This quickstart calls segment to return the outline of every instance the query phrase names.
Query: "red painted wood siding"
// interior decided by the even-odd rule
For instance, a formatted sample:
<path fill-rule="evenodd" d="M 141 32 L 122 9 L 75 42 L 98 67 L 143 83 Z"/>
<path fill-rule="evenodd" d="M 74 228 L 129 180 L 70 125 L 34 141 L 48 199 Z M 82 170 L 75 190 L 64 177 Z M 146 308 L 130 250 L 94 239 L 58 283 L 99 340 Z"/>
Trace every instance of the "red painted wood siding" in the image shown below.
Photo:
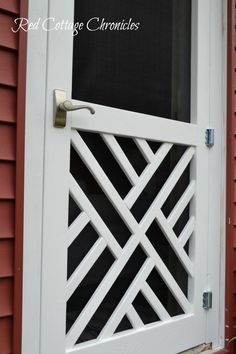
<path fill-rule="evenodd" d="M 23 216 L 22 212 L 23 174 L 23 159 L 22 157 L 24 132 L 22 120 L 24 120 L 23 114 L 24 97 L 22 97 L 22 83 L 20 71 L 23 70 L 25 76 L 22 59 L 26 57 L 24 52 L 21 56 L 21 51 L 26 51 L 25 45 L 20 44 L 22 37 L 10 30 L 14 25 L 14 18 L 21 16 L 22 4 L 25 6 L 25 0 L 0 0 L 0 354 L 20 353 L 21 349 L 21 307 L 22 255 L 22 230 Z M 22 102 L 19 104 L 20 98 Z"/>
<path fill-rule="evenodd" d="M 227 137 L 227 217 L 226 221 L 227 225 L 227 242 L 226 271 L 226 311 L 225 315 L 226 319 L 225 327 L 226 343 L 226 347 L 230 352 L 232 354 L 236 353 L 236 341 L 231 342 L 229 346 L 227 345 L 230 339 L 236 336 L 236 26 L 236 0 L 228 0 L 228 89 L 227 96 L 228 100 Z"/>

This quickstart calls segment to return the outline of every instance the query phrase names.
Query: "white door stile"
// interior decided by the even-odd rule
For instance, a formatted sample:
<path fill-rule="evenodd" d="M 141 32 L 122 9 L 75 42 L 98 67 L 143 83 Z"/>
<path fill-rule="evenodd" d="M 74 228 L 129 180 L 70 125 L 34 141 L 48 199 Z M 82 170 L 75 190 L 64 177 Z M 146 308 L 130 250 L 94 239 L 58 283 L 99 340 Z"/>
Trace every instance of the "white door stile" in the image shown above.
<path fill-rule="evenodd" d="M 228 2 L 225 0 L 211 0 L 210 4 L 211 8 L 210 27 L 210 49 L 211 55 L 209 76 L 210 74 L 210 101 L 211 105 L 209 117 L 209 126 L 215 128 L 215 146 L 209 153 L 209 227 L 208 238 L 206 246 L 209 250 L 207 264 L 208 273 L 207 286 L 214 293 L 213 304 L 215 311 L 210 311 L 207 317 L 207 342 L 211 341 L 214 350 L 224 347 L 225 343 L 224 335 L 225 327 L 225 265 L 226 249 L 225 249 L 226 235 L 226 148 L 227 100 L 227 27 Z M 220 178 L 216 178 L 218 172 Z M 214 326 L 217 322 L 218 326 Z"/>
<path fill-rule="evenodd" d="M 194 160 L 191 169 L 191 176 L 194 180 L 196 184 L 196 192 L 190 205 L 190 215 L 195 216 L 195 229 L 193 233 L 189 248 L 190 258 L 194 262 L 195 275 L 193 279 L 189 278 L 189 287 L 188 289 L 189 299 L 193 305 L 193 310 L 197 317 L 202 315 L 205 311 L 202 306 L 202 293 L 206 290 L 207 278 L 206 268 L 207 264 L 207 249 L 203 240 L 207 238 L 208 232 L 208 214 L 207 210 L 208 202 L 207 182 L 208 178 L 208 154 L 209 150 L 205 144 L 205 130 L 209 123 L 209 76 L 210 54 L 209 46 L 210 34 L 209 29 L 210 7 L 210 1 L 201 0 L 196 2 L 192 1 L 192 30 L 193 34 L 192 41 L 192 59 L 191 70 L 192 74 L 191 95 L 191 110 L 192 122 L 196 122 L 198 126 L 198 137 L 197 135 L 198 144 Z M 202 333 L 204 339 L 203 344 L 206 338 L 205 321 L 199 329 Z M 197 281 L 200 277 L 203 281 Z M 195 255 L 202 255 L 200 258 Z"/>
<path fill-rule="evenodd" d="M 66 268 L 67 258 L 67 242 L 68 226 L 67 221 L 64 215 L 64 208 L 68 208 L 68 180 L 70 141 L 70 129 L 68 125 L 65 129 L 55 129 L 53 126 L 53 90 L 57 88 L 65 89 L 70 97 L 71 89 L 70 80 L 72 69 L 72 59 L 68 58 L 67 51 L 72 53 L 73 43 L 73 38 L 70 31 L 48 31 L 47 66 L 46 117 L 45 138 L 44 190 L 43 240 L 41 309 L 41 353 L 48 354 L 56 353 L 59 354 L 65 353 L 65 322 L 60 319 L 65 318 L 66 306 L 66 288 L 67 272 Z M 73 23 L 73 0 L 64 1 L 60 0 L 55 1 L 49 0 L 49 17 L 55 17 L 56 21 L 61 21 L 66 18 Z"/>

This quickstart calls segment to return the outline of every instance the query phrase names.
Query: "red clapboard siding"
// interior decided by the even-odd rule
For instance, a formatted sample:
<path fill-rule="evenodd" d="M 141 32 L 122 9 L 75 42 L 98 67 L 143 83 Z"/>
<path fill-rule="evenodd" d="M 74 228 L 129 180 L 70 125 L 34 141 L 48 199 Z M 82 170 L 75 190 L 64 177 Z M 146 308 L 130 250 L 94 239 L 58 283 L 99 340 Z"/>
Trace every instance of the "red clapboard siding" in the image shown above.
<path fill-rule="evenodd" d="M 11 162 L 1 162 L 0 160 L 0 199 L 13 199 L 15 196 L 15 164 Z"/>
<path fill-rule="evenodd" d="M 234 132 L 235 136 L 236 134 L 236 116 L 233 121 L 233 125 L 232 128 Z"/>
<path fill-rule="evenodd" d="M 19 174 L 19 168 L 23 168 L 23 154 L 19 158 L 19 142 L 24 135 L 24 130 L 22 124 L 24 120 L 24 116 L 18 107 L 24 106 L 24 96 L 22 88 L 22 82 L 24 88 L 25 73 L 24 62 L 26 62 L 26 42 L 21 33 L 13 33 L 10 27 L 16 27 L 14 20 L 19 17 L 27 17 L 27 0 L 0 0 L 0 354 L 21 354 L 21 298 L 22 297 L 20 280 L 22 267 L 20 262 L 22 243 L 22 228 L 16 225 L 20 225 L 18 219 L 19 207 L 21 211 L 23 207 L 23 200 L 16 198 L 15 188 L 19 196 L 19 185 L 22 190 L 23 184 L 19 184 L 20 175 Z M 19 79 L 18 76 L 18 65 L 19 67 Z M 16 172 L 18 176 L 16 182 Z M 18 147 L 16 150 L 16 143 Z"/>
<path fill-rule="evenodd" d="M 12 337 L 13 321 L 12 317 L 3 317 L 5 318 L 0 318 L 0 353 L 3 354 L 7 354 L 12 352 Z"/>
<path fill-rule="evenodd" d="M 9 277 L 13 276 L 14 272 L 14 240 L 12 239 L 0 239 L 0 278 L 5 277 Z"/>
<path fill-rule="evenodd" d="M 0 307 L 0 317 L 6 317 L 13 314 L 13 278 L 3 278 L 1 279 L 0 280 L 0 292 L 1 296 Z"/>
<path fill-rule="evenodd" d="M 236 181 L 234 181 L 233 186 L 233 195 L 235 202 L 236 200 Z"/>
<path fill-rule="evenodd" d="M 0 48 L 0 83 L 2 84 L 11 86 L 16 87 L 17 85 L 17 74 L 18 58 L 17 53 Z"/>
<path fill-rule="evenodd" d="M 0 9 L 2 9 L 6 11 L 10 12 L 14 14 L 18 14 L 19 13 L 20 1 L 16 0 L 0 0 Z"/>
<path fill-rule="evenodd" d="M 14 17 L 9 15 L 5 13 L 1 13 L 0 11 L 0 21 L 1 25 L 0 38 L 0 46 L 1 46 L 12 49 L 17 49 L 18 47 L 18 34 L 14 33 L 11 28 L 13 28 L 15 30 L 17 27 L 15 23 L 14 22 Z"/>
<path fill-rule="evenodd" d="M 0 85 L 0 108 L 1 106 L 0 113 L 0 122 L 7 122 L 12 123 L 16 122 L 16 110 L 17 94 L 16 90 L 14 88 L 2 87 Z"/>
<path fill-rule="evenodd" d="M 13 238 L 14 236 L 14 232 L 15 224 L 14 220 L 15 216 L 15 204 L 14 200 L 0 200 L 0 239 L 3 238 Z"/>
<path fill-rule="evenodd" d="M 14 161 L 16 156 L 15 157 L 16 132 L 16 127 L 12 125 L 8 125 L 0 123 L 0 139 L 1 143 L 0 148 L 0 160 L 3 160 Z"/>

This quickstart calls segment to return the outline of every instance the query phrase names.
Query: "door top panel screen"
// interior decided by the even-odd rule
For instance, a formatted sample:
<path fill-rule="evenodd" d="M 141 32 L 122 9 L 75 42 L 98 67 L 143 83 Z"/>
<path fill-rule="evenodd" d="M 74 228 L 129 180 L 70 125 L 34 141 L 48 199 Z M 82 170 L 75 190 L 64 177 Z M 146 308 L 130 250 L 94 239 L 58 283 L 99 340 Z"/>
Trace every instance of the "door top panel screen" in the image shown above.
<path fill-rule="evenodd" d="M 108 106 L 186 122 L 190 121 L 191 26 L 191 0 L 108 0 L 75 0 L 75 10 L 74 21 L 78 26 L 78 33 L 74 37 L 73 64 L 73 81 L 72 95 L 74 99 L 91 102 Z"/>

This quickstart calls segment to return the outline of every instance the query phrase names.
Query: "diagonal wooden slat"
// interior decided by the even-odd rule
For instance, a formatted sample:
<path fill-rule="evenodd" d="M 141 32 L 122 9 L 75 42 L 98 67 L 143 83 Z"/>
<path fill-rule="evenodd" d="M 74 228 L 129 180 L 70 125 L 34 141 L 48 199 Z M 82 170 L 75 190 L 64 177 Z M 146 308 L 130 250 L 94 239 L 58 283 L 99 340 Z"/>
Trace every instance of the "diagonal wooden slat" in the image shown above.
<path fill-rule="evenodd" d="M 108 337 L 112 336 L 114 332 L 130 306 L 139 292 L 142 285 L 149 275 L 152 270 L 154 266 L 153 260 L 149 258 L 145 262 L 136 276 L 117 307 L 99 335 L 99 339 L 101 340 Z"/>
<path fill-rule="evenodd" d="M 176 223 L 190 201 L 194 195 L 196 186 L 196 182 L 195 181 L 191 181 L 191 182 L 184 192 L 183 194 L 177 203 L 168 217 L 167 220 L 171 227 L 173 228 Z"/>
<path fill-rule="evenodd" d="M 138 223 L 134 218 L 129 209 L 127 208 L 122 199 L 101 167 L 77 131 L 72 131 L 71 136 L 71 140 L 74 147 L 76 151 L 84 162 L 92 174 L 95 179 L 96 180 L 123 220 L 124 222 L 130 230 L 130 231 L 134 233 L 138 227 Z"/>
<path fill-rule="evenodd" d="M 68 232 L 68 247 L 70 246 L 75 239 L 85 227 L 90 221 L 90 219 L 87 214 L 84 211 L 79 214 L 79 215 L 70 226 Z"/>
<path fill-rule="evenodd" d="M 160 320 L 165 321 L 169 320 L 171 317 L 162 304 L 151 288 L 147 283 L 146 281 L 142 286 L 141 289 L 141 291 L 145 297 L 160 319 Z"/>
<path fill-rule="evenodd" d="M 185 226 L 178 239 L 178 240 L 183 248 L 187 242 L 192 234 L 194 230 L 195 224 L 195 218 L 192 216 L 189 220 L 187 224 Z"/>
<path fill-rule="evenodd" d="M 146 235 L 142 238 L 141 243 L 144 248 L 149 256 L 154 260 L 157 272 L 158 272 L 176 300 L 179 304 L 185 313 L 192 313 L 193 310 L 191 305 L 174 278 L 154 248 L 149 240 Z"/>
<path fill-rule="evenodd" d="M 137 146 L 141 152 L 143 156 L 148 163 L 152 162 L 153 158 L 154 158 L 154 154 L 153 152 L 146 141 L 147 140 L 136 138 L 133 139 Z"/>
<path fill-rule="evenodd" d="M 132 305 L 131 305 L 129 309 L 127 310 L 126 314 L 134 329 L 137 329 L 143 327 L 144 325 L 143 321 L 141 319 L 136 311 Z"/>
<path fill-rule="evenodd" d="M 156 154 L 154 155 L 152 160 L 150 164 L 145 168 L 143 172 L 140 176 L 136 184 L 130 191 L 127 195 L 124 200 L 128 208 L 130 209 L 138 198 L 152 177 L 158 168 L 161 164 L 173 145 L 172 144 L 164 143 L 158 150 Z"/>
<path fill-rule="evenodd" d="M 160 228 L 168 240 L 172 248 L 176 255 L 188 274 L 192 277 L 194 272 L 193 268 L 193 264 L 192 262 L 189 258 L 185 251 L 180 244 L 178 239 L 175 234 L 173 230 L 168 223 L 167 220 L 161 210 L 157 210 L 156 218 L 156 222 L 157 222 Z"/>
<path fill-rule="evenodd" d="M 164 184 L 157 197 L 158 203 L 160 208 L 162 207 L 171 192 L 181 176 L 193 157 L 195 153 L 195 148 L 191 147 L 189 147 L 182 156 L 181 158 Z"/>
<path fill-rule="evenodd" d="M 77 340 L 97 309 L 112 286 L 127 262 L 140 242 L 142 236 L 142 232 L 139 231 L 136 235 L 131 237 L 128 241 L 126 245 L 123 250 L 122 256 L 119 257 L 114 263 L 92 296 L 90 300 L 81 313 L 67 334 L 66 339 L 66 347 L 71 348 Z"/>
<path fill-rule="evenodd" d="M 128 159 L 122 149 L 113 135 L 107 134 L 101 134 L 101 136 L 116 160 L 127 177 L 132 185 L 135 185 L 138 181 L 139 177 Z"/>
<path fill-rule="evenodd" d="M 104 222 L 97 212 L 80 187 L 77 183 L 73 176 L 70 174 L 69 180 L 70 182 L 70 192 L 74 199 L 80 207 L 84 210 L 91 220 L 91 222 L 94 227 L 100 236 L 104 238 L 108 244 L 109 248 L 115 257 L 118 258 L 123 250 Z"/>
<path fill-rule="evenodd" d="M 73 273 L 67 282 L 66 295 L 67 301 L 79 285 L 89 271 L 102 253 L 106 247 L 107 245 L 104 239 L 103 238 L 99 238 L 79 265 Z"/>

